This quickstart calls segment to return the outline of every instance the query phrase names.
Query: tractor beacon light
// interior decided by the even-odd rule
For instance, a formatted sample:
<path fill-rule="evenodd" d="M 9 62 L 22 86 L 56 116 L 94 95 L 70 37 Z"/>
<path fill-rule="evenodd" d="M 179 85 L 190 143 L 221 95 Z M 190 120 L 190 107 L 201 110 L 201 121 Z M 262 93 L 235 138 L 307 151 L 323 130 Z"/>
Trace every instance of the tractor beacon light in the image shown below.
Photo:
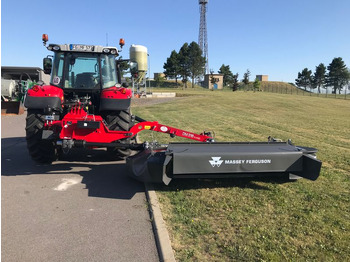
<path fill-rule="evenodd" d="M 47 40 L 48 42 L 48 35 L 47 34 L 43 34 L 42 36 L 42 40 L 45 47 L 46 45 Z"/>
<path fill-rule="evenodd" d="M 120 47 L 123 48 L 124 44 L 125 46 L 125 41 L 122 37 L 119 42 Z"/>

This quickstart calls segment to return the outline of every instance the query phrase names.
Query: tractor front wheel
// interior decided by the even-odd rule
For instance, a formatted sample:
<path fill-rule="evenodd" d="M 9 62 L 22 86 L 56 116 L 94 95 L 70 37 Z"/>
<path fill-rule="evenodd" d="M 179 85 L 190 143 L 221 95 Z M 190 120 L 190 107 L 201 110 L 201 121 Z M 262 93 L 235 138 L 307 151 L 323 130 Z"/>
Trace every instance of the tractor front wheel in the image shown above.
<path fill-rule="evenodd" d="M 58 153 L 54 141 L 50 140 L 43 140 L 42 135 L 44 127 L 45 119 L 43 118 L 41 110 L 32 110 L 28 109 L 26 121 L 26 134 L 27 146 L 29 153 L 34 161 L 43 164 L 49 164 L 58 159 Z"/>

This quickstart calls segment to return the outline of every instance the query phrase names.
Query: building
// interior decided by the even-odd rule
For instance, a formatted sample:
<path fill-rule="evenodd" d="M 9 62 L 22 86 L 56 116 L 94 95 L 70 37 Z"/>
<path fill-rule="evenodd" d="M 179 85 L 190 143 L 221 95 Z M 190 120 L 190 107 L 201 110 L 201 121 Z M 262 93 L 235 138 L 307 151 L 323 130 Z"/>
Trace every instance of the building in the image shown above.
<path fill-rule="evenodd" d="M 166 77 L 164 73 L 154 73 L 154 79 L 162 78 L 166 79 Z"/>
<path fill-rule="evenodd" d="M 29 77 L 32 81 L 39 82 L 37 81 L 42 81 L 46 84 L 50 84 L 50 75 L 44 73 L 44 72 L 41 68 L 37 67 L 32 67 L 12 66 L 1 66 L 1 79 L 11 80 L 15 80 L 17 81 L 21 79 L 25 81 L 29 79 Z"/>
<path fill-rule="evenodd" d="M 203 85 L 204 87 L 212 90 L 219 89 L 223 89 L 223 74 L 206 74 L 204 80 Z"/>
<path fill-rule="evenodd" d="M 268 75 L 256 75 L 256 77 L 259 81 L 264 82 L 268 82 Z"/>

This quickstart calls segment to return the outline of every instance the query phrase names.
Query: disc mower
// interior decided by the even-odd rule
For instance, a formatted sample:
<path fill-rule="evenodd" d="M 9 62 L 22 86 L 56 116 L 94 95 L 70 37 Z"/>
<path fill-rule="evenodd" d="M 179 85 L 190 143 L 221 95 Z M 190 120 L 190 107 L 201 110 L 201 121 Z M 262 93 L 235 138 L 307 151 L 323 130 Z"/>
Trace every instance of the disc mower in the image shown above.
<path fill-rule="evenodd" d="M 71 148 L 107 148 L 107 152 L 115 159 L 125 158 L 131 176 L 141 181 L 169 184 L 173 178 L 210 178 L 234 176 L 259 176 L 269 174 L 283 176 L 288 175 L 294 178 L 303 177 L 315 181 L 319 175 L 322 163 L 316 159 L 316 149 L 294 145 L 290 142 L 279 142 L 272 138 L 265 142 L 236 143 L 232 142 L 216 142 L 210 132 L 195 133 L 161 124 L 156 121 L 147 121 L 131 114 L 130 109 L 132 94 L 126 83 L 122 83 L 121 69 L 128 62 L 132 78 L 140 80 L 147 68 L 147 48 L 137 45 L 130 46 L 130 60 L 118 59 L 120 50 L 115 47 L 91 45 L 71 44 L 58 45 L 53 43 L 47 46 L 48 36 L 44 34 L 42 39 L 45 47 L 54 53 L 53 60 L 50 56 L 43 59 L 44 71 L 51 74 L 50 85 L 40 82 L 27 91 L 25 103 L 28 113 L 26 120 L 26 137 L 28 150 L 34 161 L 41 163 L 50 163 L 58 159 L 60 154 L 69 152 Z M 184 138 L 194 141 L 189 143 L 171 143 L 167 145 L 161 145 L 155 142 L 137 143 L 136 135 L 144 129 Z M 124 39 L 120 40 L 120 48 L 124 46 Z"/>

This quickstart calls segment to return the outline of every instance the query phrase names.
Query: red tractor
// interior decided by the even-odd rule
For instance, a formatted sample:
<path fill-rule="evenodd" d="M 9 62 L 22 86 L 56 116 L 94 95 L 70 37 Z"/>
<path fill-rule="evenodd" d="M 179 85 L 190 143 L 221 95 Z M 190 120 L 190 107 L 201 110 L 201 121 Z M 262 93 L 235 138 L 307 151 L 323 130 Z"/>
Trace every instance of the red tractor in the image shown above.
<path fill-rule="evenodd" d="M 49 44 L 46 49 L 54 52 L 53 59 L 44 57 L 44 73 L 51 73 L 50 85 L 45 85 L 41 82 L 27 92 L 25 103 L 28 113 L 26 121 L 26 136 L 28 149 L 31 156 L 38 163 L 49 163 L 56 160 L 61 150 L 68 150 L 74 146 L 83 145 L 82 139 L 77 139 L 89 135 L 99 136 L 98 142 L 105 142 L 102 135 L 97 130 L 103 125 L 112 131 L 128 131 L 134 124 L 130 111 L 130 104 L 132 95 L 131 90 L 126 88 L 126 85 L 121 85 L 121 79 L 119 65 L 126 60 L 116 60 L 119 54 L 117 47 L 107 47 L 88 45 L 63 45 Z M 109 147 L 110 153 L 116 157 L 124 157 L 130 155 L 130 149 L 122 145 L 135 141 L 130 137 L 126 136 L 118 139 L 118 145 L 114 147 Z M 47 35 L 43 35 L 43 40 L 45 47 L 48 40 Z M 121 48 L 124 44 L 122 38 L 120 42 Z"/>

